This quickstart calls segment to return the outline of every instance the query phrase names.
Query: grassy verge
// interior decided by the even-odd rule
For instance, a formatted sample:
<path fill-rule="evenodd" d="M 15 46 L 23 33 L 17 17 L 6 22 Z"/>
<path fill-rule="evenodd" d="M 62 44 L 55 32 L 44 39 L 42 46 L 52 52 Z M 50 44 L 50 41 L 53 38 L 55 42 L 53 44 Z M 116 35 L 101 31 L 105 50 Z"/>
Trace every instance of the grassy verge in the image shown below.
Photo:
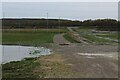
<path fill-rule="evenodd" d="M 36 59 L 32 58 L 23 60 L 22 61 L 7 63 L 8 64 L 3 64 L 3 78 L 59 78 L 63 77 L 61 78 L 67 77 L 65 78 L 69 77 L 73 74 L 70 67 L 71 67 L 71 66 L 67 64 L 60 54 L 51 54 L 53 55 L 43 56 L 42 56 Z"/>
<path fill-rule="evenodd" d="M 88 43 L 89 41 L 91 44 L 91 42 L 95 43 L 93 42 L 100 44 L 106 44 L 107 43 L 111 44 L 118 43 L 116 41 L 112 40 L 113 39 L 118 40 L 118 34 L 116 33 L 109 33 L 111 34 L 107 33 L 98 33 L 100 32 L 96 33 L 92 33 L 92 30 L 94 30 L 94 27 L 93 29 L 91 28 L 80 28 L 75 30 L 80 34 L 80 37 L 82 37 L 86 39 Z M 111 41 L 110 39 L 104 39 L 106 38 L 111 38 Z M 104 38 L 99 38 L 99 37 L 103 37 Z M 93 34 L 93 35 L 92 36 L 92 34 Z M 95 35 L 96 35 L 96 36 L 95 37 Z M 98 37 L 97 38 L 97 36 L 98 36 Z"/>
<path fill-rule="evenodd" d="M 77 28 L 79 29 L 75 29 L 73 30 L 79 33 L 90 33 L 92 29 L 93 30 L 95 28 Z"/>
<path fill-rule="evenodd" d="M 79 42 L 75 40 L 67 34 L 63 35 L 63 37 L 67 40 L 72 43 L 77 43 Z"/>
<path fill-rule="evenodd" d="M 83 35 L 81 36 L 93 42 L 100 43 L 100 44 L 111 43 L 117 43 L 115 41 L 109 40 L 102 38 L 98 38 L 93 35 Z"/>
<path fill-rule="evenodd" d="M 53 43 L 53 36 L 56 34 L 60 33 L 65 32 L 64 30 L 52 29 L 40 29 L 36 30 L 28 29 L 25 30 L 21 29 L 14 29 L 10 30 L 3 30 L 2 43 L 5 44 L 19 44 L 23 45 L 21 44 L 26 45 L 40 44 L 43 43 Z"/>
<path fill-rule="evenodd" d="M 37 76 L 38 75 L 33 73 L 33 70 L 36 66 L 41 65 L 37 62 L 34 62 L 37 60 L 33 58 L 28 58 L 30 59 L 26 59 L 21 61 L 13 62 L 5 64 L 2 65 L 2 71 L 3 73 L 2 74 L 3 78 L 33 78 Z M 42 78 L 43 74 L 43 73 L 41 72 L 40 74 Z"/>
<path fill-rule="evenodd" d="M 117 33 L 115 34 L 99 34 L 95 36 L 100 36 L 101 37 L 114 39 L 118 40 L 119 38 L 118 34 Z"/>

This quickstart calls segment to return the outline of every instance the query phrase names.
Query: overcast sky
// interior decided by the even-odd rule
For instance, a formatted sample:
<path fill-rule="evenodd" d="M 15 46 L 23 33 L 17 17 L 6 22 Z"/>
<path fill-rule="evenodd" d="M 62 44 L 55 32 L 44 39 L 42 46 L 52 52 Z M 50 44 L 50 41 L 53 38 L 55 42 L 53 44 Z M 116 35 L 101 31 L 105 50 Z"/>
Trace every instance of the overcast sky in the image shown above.
<path fill-rule="evenodd" d="M 120 1 L 120 0 L 1 0 L 1 2 L 116 2 Z"/>
<path fill-rule="evenodd" d="M 46 18 L 46 13 L 48 12 L 49 19 L 50 18 L 59 18 L 59 17 L 64 19 L 81 20 L 91 19 L 106 18 L 118 19 L 118 3 L 116 2 L 71 2 L 73 3 L 69 2 L 5 2 L 3 3 L 2 4 L 2 10 L 3 8 L 2 12 L 4 12 L 5 19 L 6 18 Z"/>

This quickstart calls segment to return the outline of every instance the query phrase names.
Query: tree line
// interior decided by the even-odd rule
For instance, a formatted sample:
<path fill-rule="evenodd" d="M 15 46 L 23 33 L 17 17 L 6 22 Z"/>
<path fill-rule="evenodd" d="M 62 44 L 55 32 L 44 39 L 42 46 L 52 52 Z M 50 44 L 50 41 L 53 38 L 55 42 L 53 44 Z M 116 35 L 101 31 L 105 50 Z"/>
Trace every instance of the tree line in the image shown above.
<path fill-rule="evenodd" d="M 70 26 L 75 27 L 77 26 L 78 27 L 86 26 L 84 27 L 94 27 L 98 29 L 114 30 L 118 30 L 118 25 L 120 22 L 114 19 L 104 19 L 90 20 L 92 19 L 82 21 L 74 20 L 75 21 L 71 20 L 57 19 L 47 19 L 49 20 L 45 19 L 10 19 L 4 18 L 6 19 L 2 19 L 2 24 L 3 28 L 52 28 L 67 27 L 72 27 Z"/>

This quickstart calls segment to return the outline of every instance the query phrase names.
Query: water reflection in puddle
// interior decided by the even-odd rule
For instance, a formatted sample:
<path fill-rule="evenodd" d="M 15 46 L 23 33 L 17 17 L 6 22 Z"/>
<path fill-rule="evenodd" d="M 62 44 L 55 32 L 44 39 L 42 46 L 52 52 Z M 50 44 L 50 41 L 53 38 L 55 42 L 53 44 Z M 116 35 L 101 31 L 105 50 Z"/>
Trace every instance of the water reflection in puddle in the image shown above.
<path fill-rule="evenodd" d="M 25 58 L 38 57 L 41 55 L 47 55 L 51 54 L 51 50 L 43 47 L 36 47 L 22 46 L 13 46 L 9 45 L 11 46 L 7 45 L 3 45 L 5 46 L 2 46 L 2 54 L 3 52 L 2 57 L 2 62 L 3 64 L 6 63 L 13 61 L 19 61 Z"/>
<path fill-rule="evenodd" d="M 118 60 L 118 52 L 104 52 L 100 53 L 76 53 L 81 56 L 86 56 L 88 58 L 92 58 L 93 59 L 99 57 L 104 57 L 116 59 Z"/>

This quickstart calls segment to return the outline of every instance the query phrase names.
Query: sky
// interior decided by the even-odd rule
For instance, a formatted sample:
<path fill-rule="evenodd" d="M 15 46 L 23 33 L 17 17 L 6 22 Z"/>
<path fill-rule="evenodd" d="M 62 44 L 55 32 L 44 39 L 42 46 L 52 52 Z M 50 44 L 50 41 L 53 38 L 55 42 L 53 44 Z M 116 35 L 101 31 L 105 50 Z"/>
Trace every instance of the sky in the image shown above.
<path fill-rule="evenodd" d="M 1 2 L 119 2 L 120 0 L 1 0 Z"/>
<path fill-rule="evenodd" d="M 64 19 L 79 20 L 96 19 L 103 19 L 105 18 L 118 19 L 118 3 L 116 2 L 93 2 L 95 1 L 87 2 L 67 2 L 68 1 L 66 0 L 66 2 L 4 2 L 2 4 L 2 13 L 4 13 L 4 17 L 7 18 L 46 18 L 47 16 L 47 12 L 48 14 L 48 18 L 56 19 L 59 18 Z M 2 16 L 3 18 L 3 15 Z"/>

